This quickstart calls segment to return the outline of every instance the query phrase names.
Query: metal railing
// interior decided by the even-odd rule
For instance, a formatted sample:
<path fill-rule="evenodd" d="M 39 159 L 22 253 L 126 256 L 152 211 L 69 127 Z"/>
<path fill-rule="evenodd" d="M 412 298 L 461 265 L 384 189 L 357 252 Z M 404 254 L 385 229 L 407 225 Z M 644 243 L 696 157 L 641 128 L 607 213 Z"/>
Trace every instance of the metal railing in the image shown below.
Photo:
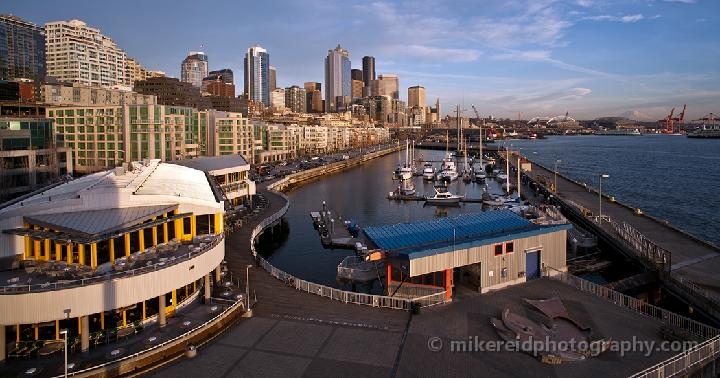
<path fill-rule="evenodd" d="M 671 255 L 669 251 L 659 246 L 654 242 L 646 237 L 639 231 L 626 222 L 621 225 L 611 220 L 610 224 L 616 235 L 620 237 L 630 248 L 629 249 L 637 254 L 638 257 L 652 264 L 657 270 L 662 271 L 669 269 L 671 262 Z"/>
<path fill-rule="evenodd" d="M 216 316 L 180 335 L 151 347 L 127 356 L 123 357 L 84 369 L 72 372 L 68 372 L 68 376 L 82 375 L 85 373 L 90 373 L 99 369 L 103 369 L 108 366 L 137 358 L 143 355 L 166 347 L 181 342 L 185 342 L 194 335 L 222 320 L 233 313 L 236 308 L 244 306 L 242 301 L 236 301 L 235 303 L 225 309 Z M 62 377 L 63 374 L 53 377 L 56 378 Z"/>
<path fill-rule="evenodd" d="M 148 266 L 144 266 L 137 268 L 104 274 L 86 278 L 66 280 L 62 279 L 55 282 L 48 282 L 37 284 L 19 284 L 0 286 L 0 295 L 7 294 L 21 294 L 31 292 L 51 291 L 61 289 L 65 289 L 89 285 L 121 278 L 136 276 L 163 269 L 194 258 L 210 250 L 219 244 L 224 237 L 224 234 L 217 234 L 215 238 L 199 250 L 180 253 L 170 253 L 166 256 L 175 257 L 173 260 L 169 258 L 160 264 L 159 262 Z"/>
<path fill-rule="evenodd" d="M 389 286 L 389 292 L 394 293 L 392 297 L 397 297 L 415 300 L 418 298 L 430 296 L 440 293 L 446 292 L 443 288 L 434 286 L 413 284 L 408 282 L 403 283 L 397 282 L 391 282 Z"/>
<path fill-rule="evenodd" d="M 346 303 L 350 303 L 378 307 L 403 310 L 410 310 L 413 302 L 417 300 L 353 292 L 337 289 L 300 279 L 275 267 L 257 254 L 254 244 L 254 240 L 265 228 L 279 219 L 286 213 L 289 206 L 289 198 L 281 192 L 275 191 L 274 188 L 285 184 L 288 178 L 283 178 L 268 186 L 268 190 L 280 196 L 285 200 L 285 204 L 281 209 L 267 217 L 256 226 L 251 233 L 250 246 L 252 254 L 263 268 L 274 277 L 297 290 L 303 291 Z M 419 298 L 423 307 L 431 306 L 437 304 L 446 303 L 444 290 L 441 297 L 438 293 Z"/>
<path fill-rule="evenodd" d="M 695 370 L 703 367 L 717 359 L 720 354 L 720 335 L 708 340 L 707 340 L 692 348 L 655 365 L 631 376 L 631 378 L 666 378 L 678 376 L 686 376 Z"/>
<path fill-rule="evenodd" d="M 562 272 L 551 267 L 545 267 L 546 271 L 546 275 L 552 279 L 565 283 L 581 291 L 586 292 L 605 299 L 619 306 L 631 309 L 646 316 L 657 319 L 670 326 L 681 329 L 705 339 L 715 338 L 720 334 L 720 330 L 645 302 L 575 276 Z"/>

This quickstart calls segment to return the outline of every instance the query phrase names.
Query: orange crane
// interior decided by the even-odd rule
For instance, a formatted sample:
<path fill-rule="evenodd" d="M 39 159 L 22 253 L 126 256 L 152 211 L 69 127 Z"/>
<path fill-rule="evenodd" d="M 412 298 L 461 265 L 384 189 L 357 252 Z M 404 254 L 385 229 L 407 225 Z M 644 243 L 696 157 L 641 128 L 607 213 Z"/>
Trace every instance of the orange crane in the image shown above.
<path fill-rule="evenodd" d="M 673 117 L 675 108 L 672 108 L 670 114 L 663 119 L 658 121 L 662 133 L 669 134 L 674 134 L 680 132 L 679 125 L 684 123 L 684 119 L 686 108 L 686 103 L 683 107 L 683 111 L 679 113 L 678 117 Z"/>

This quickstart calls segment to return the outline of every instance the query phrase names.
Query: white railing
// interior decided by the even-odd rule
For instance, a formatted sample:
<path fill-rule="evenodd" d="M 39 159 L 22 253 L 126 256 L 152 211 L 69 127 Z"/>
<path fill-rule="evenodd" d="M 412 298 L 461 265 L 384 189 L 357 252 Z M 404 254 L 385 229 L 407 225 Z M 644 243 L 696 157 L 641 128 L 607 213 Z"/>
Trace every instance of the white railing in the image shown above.
<path fill-rule="evenodd" d="M 585 292 L 590 293 L 607 300 L 619 306 L 628 308 L 647 316 L 657 319 L 670 326 L 681 329 L 704 339 L 716 338 L 720 334 L 720 330 L 706 325 L 691 319 L 650 304 L 640 300 L 583 279 L 565 273 L 550 267 L 546 267 L 547 275 L 552 279 L 557 280 L 574 287 L 579 290 Z"/>
<path fill-rule="evenodd" d="M 281 209 L 267 217 L 256 226 L 251 233 L 250 246 L 253 255 L 264 269 L 274 277 L 296 289 L 346 303 L 350 303 L 378 307 L 403 310 L 410 310 L 415 299 L 409 299 L 353 292 L 338 289 L 303 280 L 274 267 L 274 266 L 257 254 L 254 244 L 254 240 L 265 228 L 279 219 L 286 213 L 289 206 L 289 199 L 284 193 L 275 191 L 274 187 L 284 184 L 287 178 L 283 178 L 268 186 L 269 191 L 280 196 L 285 200 L 285 204 Z M 425 307 L 446 302 L 444 290 L 441 296 L 437 294 L 422 297 L 421 305 Z"/>
<path fill-rule="evenodd" d="M 419 297 L 425 297 L 434 295 L 438 293 L 445 292 L 444 288 L 434 286 L 413 284 L 408 282 L 403 283 L 397 282 L 391 282 L 389 286 L 389 292 L 394 293 L 392 297 L 400 297 L 414 300 Z"/>
<path fill-rule="evenodd" d="M 720 335 L 705 341 L 698 345 L 653 366 L 631 376 L 631 378 L 666 378 L 678 376 L 686 376 L 695 370 L 714 362 L 720 353 Z"/>

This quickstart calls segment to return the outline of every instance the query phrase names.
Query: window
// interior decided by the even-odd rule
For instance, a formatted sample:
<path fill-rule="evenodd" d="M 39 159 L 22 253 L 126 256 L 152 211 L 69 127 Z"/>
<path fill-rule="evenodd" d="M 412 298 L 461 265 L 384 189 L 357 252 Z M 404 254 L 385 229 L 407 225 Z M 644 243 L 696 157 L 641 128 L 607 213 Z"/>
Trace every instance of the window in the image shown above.
<path fill-rule="evenodd" d="M 502 255 L 503 253 L 503 245 L 501 244 L 497 244 L 496 246 L 495 244 L 494 255 L 497 256 Z"/>
<path fill-rule="evenodd" d="M 514 242 L 509 242 L 505 244 L 505 253 L 513 253 L 514 251 Z"/>

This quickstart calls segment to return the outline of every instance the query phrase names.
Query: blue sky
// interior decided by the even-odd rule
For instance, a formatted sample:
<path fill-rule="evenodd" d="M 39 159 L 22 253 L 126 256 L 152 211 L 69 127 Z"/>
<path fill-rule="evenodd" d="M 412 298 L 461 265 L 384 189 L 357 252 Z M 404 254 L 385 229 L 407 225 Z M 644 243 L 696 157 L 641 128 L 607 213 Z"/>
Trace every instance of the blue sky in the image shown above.
<path fill-rule="evenodd" d="M 10 13 L 37 24 L 58 20 L 79 19 L 100 30 L 146 67 L 179 77 L 180 63 L 189 51 L 203 50 L 208 54 L 210 69 L 230 68 L 235 72 L 237 93 L 243 91 L 242 66 L 246 49 L 256 43 L 269 50 L 271 64 L 277 68 L 279 86 L 301 85 L 306 81 L 323 81 L 324 58 L 338 43 L 349 50 L 353 68 L 361 68 L 361 58 L 367 54 L 376 57 L 376 73 L 399 74 L 402 98 L 407 98 L 407 86 L 424 85 L 430 104 L 438 97 L 446 114 L 459 105 L 471 116 L 473 103 L 483 116 L 522 118 L 569 113 L 578 119 L 621 115 L 650 121 L 664 117 L 671 108 L 688 104 L 687 116 L 692 119 L 720 110 L 720 2 L 716 0 L 476 0 L 360 1 L 301 0 L 236 1 L 126 0 L 122 2 L 94 0 L 4 0 L 0 12 Z"/>

